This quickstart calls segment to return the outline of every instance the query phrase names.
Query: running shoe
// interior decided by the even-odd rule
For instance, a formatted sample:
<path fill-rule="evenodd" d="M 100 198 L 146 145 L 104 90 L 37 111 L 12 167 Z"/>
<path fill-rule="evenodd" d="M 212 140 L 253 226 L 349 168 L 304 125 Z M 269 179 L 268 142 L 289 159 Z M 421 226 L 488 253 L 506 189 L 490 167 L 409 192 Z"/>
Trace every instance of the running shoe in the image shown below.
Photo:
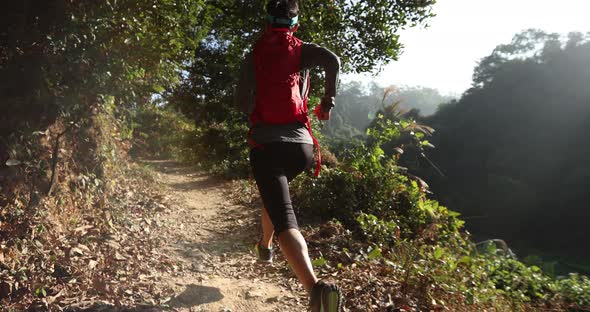
<path fill-rule="evenodd" d="M 273 252 L 272 248 L 266 248 L 260 245 L 260 241 L 255 244 L 255 251 L 259 262 L 270 263 L 274 262 L 273 261 Z"/>
<path fill-rule="evenodd" d="M 342 296 L 340 288 L 334 284 L 326 283 L 322 281 L 318 281 L 314 287 L 312 288 L 310 302 L 311 312 L 340 312 L 342 303 Z"/>

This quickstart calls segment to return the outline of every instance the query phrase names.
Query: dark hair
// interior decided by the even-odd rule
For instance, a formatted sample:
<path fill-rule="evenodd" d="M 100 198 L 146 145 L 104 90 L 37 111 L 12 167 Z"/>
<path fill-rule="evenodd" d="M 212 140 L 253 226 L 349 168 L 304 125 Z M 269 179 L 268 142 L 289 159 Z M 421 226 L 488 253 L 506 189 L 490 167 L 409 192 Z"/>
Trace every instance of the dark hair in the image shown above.
<path fill-rule="evenodd" d="M 277 18 L 292 18 L 299 15 L 299 8 L 297 0 L 270 0 L 267 4 L 266 9 L 268 14 Z M 272 27 L 288 27 L 291 25 L 277 24 L 272 24 Z"/>

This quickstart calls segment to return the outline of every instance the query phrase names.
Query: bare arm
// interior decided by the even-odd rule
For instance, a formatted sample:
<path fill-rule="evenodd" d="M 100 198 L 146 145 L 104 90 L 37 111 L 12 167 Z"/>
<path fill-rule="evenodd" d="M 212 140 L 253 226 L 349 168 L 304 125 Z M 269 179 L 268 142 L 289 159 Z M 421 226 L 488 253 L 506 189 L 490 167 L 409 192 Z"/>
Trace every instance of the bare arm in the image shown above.
<path fill-rule="evenodd" d="M 324 95 L 322 99 L 322 106 L 328 110 L 333 106 L 334 98 L 336 94 L 336 90 L 340 68 L 340 59 L 331 51 L 318 45 L 309 43 L 304 43 L 302 47 L 301 64 L 301 69 L 310 69 L 316 67 L 321 67 L 325 72 Z"/>

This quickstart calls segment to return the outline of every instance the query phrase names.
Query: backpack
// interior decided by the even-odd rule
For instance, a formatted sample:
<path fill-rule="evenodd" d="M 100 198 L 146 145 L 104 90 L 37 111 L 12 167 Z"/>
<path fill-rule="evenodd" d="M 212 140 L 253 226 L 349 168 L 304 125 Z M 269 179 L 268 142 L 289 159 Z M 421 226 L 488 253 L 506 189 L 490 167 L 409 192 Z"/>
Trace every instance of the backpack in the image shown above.
<path fill-rule="evenodd" d="M 318 160 L 314 176 L 318 177 L 321 165 L 321 154 L 318 143 L 313 135 L 307 106 L 310 78 L 306 72 L 305 83 L 302 89 L 300 85 L 301 77 L 301 70 L 300 65 L 301 57 L 302 41 L 294 36 L 288 28 L 269 28 L 256 43 L 254 47 L 254 59 L 256 82 L 256 92 L 255 107 L 250 116 L 251 128 L 248 134 L 248 142 L 254 147 L 260 146 L 249 137 L 255 125 L 264 124 L 278 125 L 299 122 L 305 125 L 312 138 L 318 154 Z"/>

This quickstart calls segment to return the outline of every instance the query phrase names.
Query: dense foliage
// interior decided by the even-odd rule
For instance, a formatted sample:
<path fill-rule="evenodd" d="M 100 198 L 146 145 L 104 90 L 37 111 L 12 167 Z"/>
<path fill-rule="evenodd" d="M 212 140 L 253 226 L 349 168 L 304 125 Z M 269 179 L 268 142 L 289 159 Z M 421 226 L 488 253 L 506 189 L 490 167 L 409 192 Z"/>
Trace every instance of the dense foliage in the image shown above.
<path fill-rule="evenodd" d="M 402 285 L 400 302 L 413 302 L 408 298 L 437 298 L 429 302 L 425 300 L 417 304 L 417 309 L 433 309 L 442 305 L 459 306 L 472 305 L 474 309 L 493 307 L 498 310 L 519 310 L 539 306 L 558 308 L 570 307 L 574 310 L 588 308 L 588 297 L 584 290 L 590 286 L 590 279 L 574 274 L 556 281 L 550 272 L 546 273 L 539 267 L 525 264 L 491 243 L 478 249 L 461 230 L 465 222 L 459 219 L 459 213 L 451 211 L 434 200 L 428 198 L 428 186 L 419 178 L 407 172 L 406 168 L 400 166 L 400 153 L 412 147 L 414 151 L 421 151 L 432 145 L 425 139 L 432 134 L 432 129 L 394 112 L 398 103 L 385 108 L 368 130 L 368 140 L 344 152 L 340 164 L 334 168 L 326 168 L 318 179 L 303 175 L 297 178 L 291 185 L 300 215 L 310 219 L 319 219 L 324 222 L 333 218 L 341 223 L 363 242 L 362 247 L 352 244 L 340 246 L 346 254 L 360 253 L 362 257 L 350 256 L 358 260 L 355 265 L 376 261 L 392 272 L 386 278 L 392 278 Z M 396 146 L 397 155 L 387 155 L 384 149 L 393 142 L 399 142 L 404 136 L 411 137 L 410 143 Z M 335 256 L 325 256 L 316 262 L 325 265 L 330 262 L 332 267 L 342 267 L 342 259 Z"/>
<path fill-rule="evenodd" d="M 152 94 L 172 85 L 178 78 L 180 66 L 191 59 L 193 48 L 206 32 L 207 25 L 196 18 L 205 7 L 204 1 L 85 1 L 50 0 L 46 1 L 3 1 L 0 6 L 0 145 L 0 305 L 17 304 L 24 311 L 35 300 L 41 302 L 35 309 L 47 308 L 47 296 L 74 296 L 82 291 L 76 283 L 68 283 L 71 272 L 82 272 L 78 258 L 69 251 L 79 244 L 101 244 L 81 235 L 78 226 L 89 226 L 99 237 L 109 231 L 116 222 L 113 216 L 122 205 L 120 199 L 126 195 L 121 186 L 127 150 L 132 136 L 131 118 L 137 108 L 148 104 Z M 116 265 L 96 261 L 96 271 L 114 269 Z M 86 271 L 77 275 L 78 281 L 87 281 L 92 274 L 85 264 Z"/>
<path fill-rule="evenodd" d="M 174 2 L 165 0 L 145 2 L 113 1 L 76 1 L 52 0 L 40 2 L 5 2 L 1 5 L 0 62 L 0 79 L 2 83 L 0 125 L 0 133 L 5 136 L 26 126 L 41 128 L 50 124 L 57 116 L 64 115 L 75 121 L 80 115 L 92 112 L 92 108 L 104 103 L 100 96 L 108 95 L 115 96 L 117 105 L 128 105 L 145 101 L 146 96 L 159 91 L 176 79 L 178 66 L 190 59 L 192 50 L 206 28 L 196 15 L 204 9 L 203 1 L 184 1 Z"/>
<path fill-rule="evenodd" d="M 590 118 L 590 91 L 587 86 L 590 79 L 590 36 L 572 32 L 565 40 L 557 35 L 532 30 L 516 35 L 510 44 L 498 46 L 491 55 L 483 59 L 475 70 L 473 87 L 458 100 L 442 106 L 435 115 L 422 121 L 438 129 L 431 140 L 438 148 L 428 156 L 444 171 L 444 177 L 434 172 L 426 162 L 405 162 L 416 168 L 422 168 L 420 175 L 428 177 L 439 200 L 472 218 L 469 228 L 475 233 L 500 237 L 521 248 L 524 253 L 532 249 L 543 250 L 546 254 L 562 255 L 590 259 L 589 249 L 583 246 L 590 234 L 586 223 L 590 215 L 586 205 L 590 199 L 586 188 L 590 183 L 590 169 L 588 165 L 590 150 L 585 138 Z M 587 268 L 578 267 L 576 269 L 588 272 Z M 566 266 L 565 271 L 575 268 Z"/>
<path fill-rule="evenodd" d="M 573 274 L 555 279 L 556 275 L 571 270 L 585 271 L 583 266 L 556 266 L 533 257 L 524 258 L 528 265 L 491 247 L 487 250 L 476 249 L 457 230 L 462 222 L 435 201 L 426 199 L 420 179 L 408 173 L 418 174 L 433 182 L 435 194 L 443 201 L 470 215 L 485 215 L 484 220 L 469 220 L 468 226 L 478 233 L 507 238 L 513 247 L 516 239 L 538 242 L 536 246 L 560 254 L 583 255 L 588 251 L 581 245 L 587 235 L 583 229 L 587 215 L 584 208 L 588 198 L 583 186 L 588 184 L 584 162 L 587 148 L 571 142 L 581 142 L 588 115 L 588 90 L 583 86 L 588 77 L 589 44 L 583 35 L 573 33 L 565 42 L 558 35 L 529 30 L 516 36 L 511 44 L 500 46 L 476 68 L 473 87 L 461 99 L 441 106 L 434 116 L 425 118 L 411 112 L 404 115 L 397 112 L 400 103 L 381 108 L 376 119 L 369 123 L 368 137 L 357 136 L 356 142 L 334 145 L 342 159 L 340 166 L 329 170 L 318 180 L 303 178 L 294 184 L 302 215 L 320 212 L 324 218 L 335 218 L 360 234 L 374 246 L 366 251 L 365 259 L 382 259 L 384 263 L 413 263 L 413 268 L 403 281 L 404 286 L 409 278 L 414 285 L 436 281 L 438 287 L 421 289 L 440 299 L 450 294 L 460 294 L 461 302 L 471 304 L 500 302 L 496 309 L 520 310 L 525 303 L 547 307 L 563 304 L 573 310 L 585 310 L 589 306 L 587 292 L 589 281 L 587 277 Z M 433 125 L 437 131 L 416 127 L 416 122 L 404 120 L 404 116 Z M 358 91 L 349 96 L 359 101 L 366 100 L 377 102 L 376 97 L 359 99 Z M 439 147 L 424 154 L 424 147 Z M 433 218 L 447 214 L 448 218 Z"/>
<path fill-rule="evenodd" d="M 169 158 L 187 162 L 194 161 L 194 154 L 192 149 L 189 145 L 195 135 L 194 124 L 185 117 L 178 113 L 168 108 L 154 105 L 144 105 L 130 112 L 134 115 L 129 116 L 128 131 L 133 135 L 133 146 L 130 151 L 130 154 L 139 156 L 148 155 L 161 158 Z"/>
<path fill-rule="evenodd" d="M 236 112 L 233 102 L 233 91 L 240 65 L 245 55 L 265 27 L 264 14 L 265 1 L 241 1 L 225 0 L 209 2 L 206 10 L 201 13 L 201 18 L 210 22 L 211 27 L 204 40 L 200 42 L 194 53 L 194 61 L 188 67 L 180 85 L 167 93 L 166 98 L 171 105 L 194 121 L 199 133 L 193 145 L 205 153 L 197 153 L 202 159 L 201 163 L 211 162 L 214 166 L 234 169 L 238 172 L 243 171 L 239 161 L 243 161 L 245 145 L 239 146 L 243 140 L 243 127 L 247 127 L 247 119 Z M 346 71 L 368 71 L 397 58 L 401 46 L 397 33 L 399 29 L 425 23 L 426 19 L 432 16 L 431 8 L 435 1 L 372 1 L 308 1 L 300 3 L 300 26 L 296 34 L 302 40 L 324 45 L 339 55 Z M 312 94 L 321 94 L 320 70 L 314 72 Z M 224 145 L 226 140 L 230 141 L 231 148 L 227 149 Z M 215 150 L 224 151 L 215 154 Z"/>
<path fill-rule="evenodd" d="M 105 215 L 95 226 L 111 225 L 110 204 L 107 200 L 115 189 L 116 168 L 124 163 L 122 154 L 133 141 L 136 151 L 143 149 L 157 154 L 191 159 L 218 170 L 244 174 L 247 149 L 243 138 L 246 131 L 244 119 L 233 111 L 231 96 L 235 72 L 247 46 L 251 45 L 263 25 L 265 1 L 215 1 L 193 0 L 115 1 L 26 0 L 0 3 L 0 191 L 0 255 L 2 259 L 0 289 L 0 299 L 14 302 L 53 295 L 54 283 L 62 283 L 36 262 L 53 246 L 58 255 L 42 265 L 52 266 L 56 260 L 66 267 L 71 264 L 61 256 L 64 239 L 54 245 L 48 243 L 47 237 L 57 237 L 56 230 L 78 224 L 79 219 L 93 220 L 96 215 Z M 434 1 L 416 1 L 347 1 L 310 3 L 303 6 L 301 34 L 305 39 L 327 44 L 345 57 L 349 70 L 367 70 L 395 58 L 399 50 L 396 30 L 422 22 L 432 15 L 430 9 Z M 167 105 L 162 105 L 156 93 L 164 93 Z M 173 109 L 183 112 L 190 121 L 178 117 Z M 76 233 L 67 232 L 68 237 L 77 239 Z M 358 51 L 370 51 L 365 58 Z M 44 231 L 46 224 L 58 224 Z M 372 12 L 367 7 L 380 8 Z"/>
<path fill-rule="evenodd" d="M 118 210 L 134 192 L 116 182 L 123 174 L 124 154 L 132 138 L 136 149 L 196 162 L 219 173 L 244 176 L 248 173 L 245 117 L 235 112 L 232 101 L 233 84 L 242 58 L 263 27 L 263 1 L 154 0 L 150 1 L 82 1 L 50 0 L 13 2 L 0 4 L 0 104 L 0 257 L 0 299 L 10 303 L 28 302 L 79 290 L 68 278 L 80 266 L 75 255 L 84 253 L 83 245 L 99 246 L 107 232 L 116 227 Z M 526 302 L 552 307 L 582 309 L 590 304 L 590 279 L 578 274 L 555 280 L 538 267 L 526 265 L 492 249 L 481 253 L 460 230 L 464 224 L 457 214 L 428 197 L 428 186 L 411 172 L 429 175 L 423 164 L 425 149 L 435 144 L 442 147 L 430 155 L 442 168 L 448 181 L 432 179 L 442 202 L 449 203 L 467 213 L 485 212 L 502 219 L 507 235 L 522 230 L 547 244 L 562 243 L 566 228 L 579 228 L 579 236 L 564 245 L 577 253 L 586 236 L 584 203 L 589 199 L 583 187 L 588 184 L 587 147 L 583 135 L 588 122 L 589 44 L 583 34 L 572 34 L 566 43 L 553 34 L 529 32 L 518 35 L 511 44 L 500 46 L 476 68 L 473 88 L 460 100 L 442 107 L 426 122 L 440 130 L 431 140 L 432 129 L 415 121 L 417 110 L 403 116 L 395 110 L 406 102 L 438 104 L 442 97 L 429 89 L 408 89 L 384 96 L 359 91 L 359 85 L 346 85 L 340 105 L 322 133 L 332 137 L 358 137 L 356 141 L 332 144 L 344 147 L 318 180 L 303 175 L 293 183 L 297 205 L 304 216 L 314 215 L 324 220 L 335 218 L 354 235 L 356 250 L 340 250 L 360 265 L 377 265 L 399 282 L 403 296 L 416 296 L 420 309 L 437 309 L 445 304 L 494 306 L 506 302 L 519 309 Z M 327 46 L 341 56 L 346 72 L 369 71 L 397 58 L 401 45 L 396 31 L 428 20 L 433 1 L 365 1 L 314 1 L 302 3 L 300 38 Z M 106 257 L 94 266 L 114 276 L 118 267 Z M 533 214 L 538 223 L 521 226 Z M 558 208 L 562 223 L 553 223 Z M 509 210 L 520 213 L 506 221 Z M 93 228 L 96 236 L 80 234 Z M 78 274 L 86 282 L 92 273 Z M 398 102 L 390 107 L 381 104 L 387 101 Z"/>

